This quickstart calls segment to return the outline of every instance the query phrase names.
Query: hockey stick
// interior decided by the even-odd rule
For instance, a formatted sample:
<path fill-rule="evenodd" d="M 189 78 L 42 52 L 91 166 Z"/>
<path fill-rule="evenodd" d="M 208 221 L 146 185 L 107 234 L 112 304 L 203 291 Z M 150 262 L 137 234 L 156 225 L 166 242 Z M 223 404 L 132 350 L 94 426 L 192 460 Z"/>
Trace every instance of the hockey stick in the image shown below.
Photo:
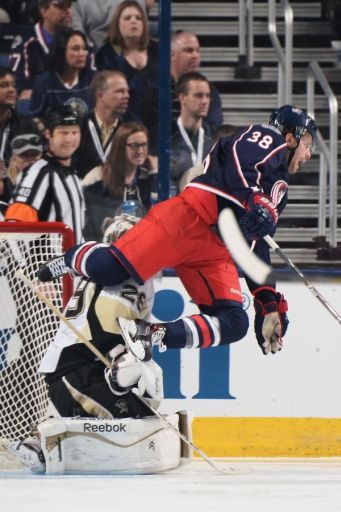
<path fill-rule="evenodd" d="M 218 224 L 221 236 L 232 257 L 237 264 L 252 280 L 258 284 L 263 284 L 269 281 L 272 276 L 272 268 L 260 259 L 256 254 L 251 251 L 249 246 L 239 227 L 237 220 L 232 210 L 226 207 L 219 215 Z"/>
<path fill-rule="evenodd" d="M 113 368 L 112 364 L 62 313 L 44 294 L 42 294 L 32 281 L 28 279 L 22 271 L 18 270 L 15 275 L 24 282 L 40 300 L 46 304 L 51 311 L 76 335 L 78 339 L 86 345 L 90 351 L 96 355 L 104 365 L 111 369 Z M 199 448 L 195 445 L 183 434 L 178 430 L 161 414 L 155 409 L 142 397 L 138 395 L 135 395 L 142 403 L 170 429 L 186 444 L 201 457 L 212 467 L 217 471 L 225 475 L 240 474 L 244 472 L 232 467 L 226 469 L 220 468 Z"/>
<path fill-rule="evenodd" d="M 231 209 L 226 208 L 221 212 L 218 222 L 220 232 L 224 242 L 238 266 L 254 281 L 258 284 L 262 285 L 277 276 L 272 270 L 270 266 L 265 263 L 256 255 L 252 252 L 243 235 L 233 212 Z M 272 250 L 273 249 L 280 257 L 296 274 L 300 278 L 310 291 L 341 325 L 341 316 L 312 284 L 306 279 L 304 275 L 271 237 L 268 235 L 263 238 Z"/>
<path fill-rule="evenodd" d="M 294 263 L 284 252 L 272 238 L 268 235 L 263 238 L 269 246 L 269 247 L 273 249 L 287 265 L 289 267 L 295 272 L 304 283 L 312 294 L 317 298 L 320 302 L 338 322 L 341 325 L 341 316 L 337 312 L 331 305 L 313 285 L 306 279 L 304 275 Z"/>

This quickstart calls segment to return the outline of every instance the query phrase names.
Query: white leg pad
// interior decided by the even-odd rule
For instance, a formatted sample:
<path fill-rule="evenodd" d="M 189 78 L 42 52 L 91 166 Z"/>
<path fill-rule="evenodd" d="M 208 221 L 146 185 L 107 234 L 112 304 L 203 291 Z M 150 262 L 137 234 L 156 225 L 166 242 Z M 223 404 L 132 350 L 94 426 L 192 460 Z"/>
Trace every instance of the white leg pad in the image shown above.
<path fill-rule="evenodd" d="M 174 432 L 170 429 L 157 417 L 148 417 L 143 419 L 137 419 L 105 420 L 93 418 L 51 418 L 45 421 L 38 426 L 41 441 L 41 445 L 46 461 L 46 474 L 81 473 L 116 473 L 139 474 L 161 472 L 178 466 L 181 459 L 181 445 L 180 440 Z M 179 429 L 179 414 L 164 416 L 175 428 Z"/>

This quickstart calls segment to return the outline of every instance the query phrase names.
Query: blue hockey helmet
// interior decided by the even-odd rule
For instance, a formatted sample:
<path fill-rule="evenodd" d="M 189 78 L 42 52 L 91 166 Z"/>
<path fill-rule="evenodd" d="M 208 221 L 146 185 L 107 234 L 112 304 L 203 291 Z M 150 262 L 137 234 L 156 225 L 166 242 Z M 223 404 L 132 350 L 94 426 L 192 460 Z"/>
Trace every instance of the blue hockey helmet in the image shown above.
<path fill-rule="evenodd" d="M 285 105 L 270 114 L 269 124 L 278 129 L 284 137 L 288 132 L 293 134 L 298 143 L 303 135 L 307 132 L 311 134 L 313 142 L 313 149 L 316 143 L 317 131 L 317 127 L 314 119 L 301 109 L 291 105 Z"/>
<path fill-rule="evenodd" d="M 114 215 L 127 214 L 135 216 L 141 218 L 145 216 L 146 212 L 146 210 L 144 206 L 141 202 L 136 200 L 130 199 L 131 200 L 126 200 L 121 203 L 116 209 L 114 213 Z"/>

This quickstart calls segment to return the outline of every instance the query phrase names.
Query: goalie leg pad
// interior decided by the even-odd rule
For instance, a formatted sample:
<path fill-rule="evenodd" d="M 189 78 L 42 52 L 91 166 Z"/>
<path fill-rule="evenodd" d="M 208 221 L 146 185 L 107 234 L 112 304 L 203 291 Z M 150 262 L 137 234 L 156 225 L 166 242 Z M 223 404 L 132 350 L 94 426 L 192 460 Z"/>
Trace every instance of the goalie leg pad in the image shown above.
<path fill-rule="evenodd" d="M 99 473 L 144 474 L 161 472 L 178 466 L 181 459 L 181 446 L 180 439 L 158 417 L 148 417 L 143 419 L 100 420 L 92 418 L 52 418 L 45 421 L 38 426 L 41 440 L 41 447 L 45 457 L 47 474 L 80 473 Z M 174 427 L 179 428 L 179 414 L 173 414 L 165 417 Z"/>

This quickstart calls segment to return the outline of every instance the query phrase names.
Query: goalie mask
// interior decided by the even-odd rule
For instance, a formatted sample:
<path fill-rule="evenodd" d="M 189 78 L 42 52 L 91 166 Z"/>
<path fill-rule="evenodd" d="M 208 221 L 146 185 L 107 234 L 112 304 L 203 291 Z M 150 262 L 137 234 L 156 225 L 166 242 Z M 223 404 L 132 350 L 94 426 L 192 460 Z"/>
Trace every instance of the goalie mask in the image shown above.
<path fill-rule="evenodd" d="M 140 218 L 129 214 L 124 213 L 120 215 L 117 215 L 113 218 L 106 218 L 103 223 L 104 236 L 103 237 L 103 242 L 110 244 L 114 242 L 118 239 L 127 231 L 132 228 L 135 224 L 141 220 Z"/>
<path fill-rule="evenodd" d="M 298 108 L 291 105 L 284 105 L 270 115 L 269 124 L 278 129 L 284 137 L 288 132 L 293 134 L 298 144 L 299 144 L 301 137 L 308 132 L 312 137 L 312 153 L 316 145 L 317 129 L 314 119 L 310 117 L 307 113 Z"/>

